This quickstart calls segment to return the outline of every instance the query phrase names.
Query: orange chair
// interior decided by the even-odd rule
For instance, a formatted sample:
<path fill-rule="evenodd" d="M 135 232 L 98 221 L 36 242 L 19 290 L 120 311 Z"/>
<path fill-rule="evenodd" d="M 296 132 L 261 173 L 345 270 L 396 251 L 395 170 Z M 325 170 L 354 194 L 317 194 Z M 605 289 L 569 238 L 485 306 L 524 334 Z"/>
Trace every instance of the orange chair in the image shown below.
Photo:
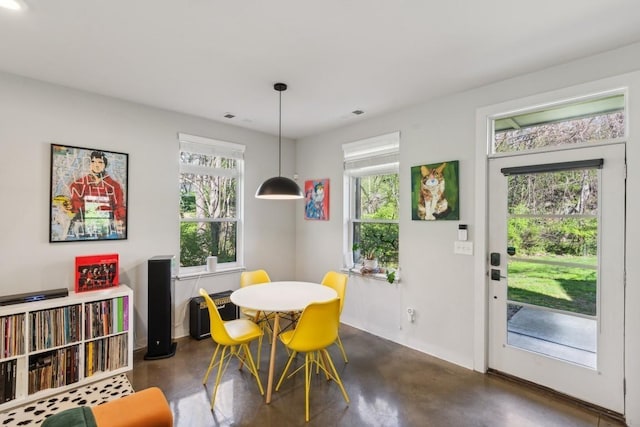
<path fill-rule="evenodd" d="M 45 419 L 41 425 L 43 427 L 163 427 L 172 427 L 174 419 L 169 404 L 163 392 L 158 387 L 151 387 L 126 396 L 95 406 L 81 406 L 64 410 Z"/>
<path fill-rule="evenodd" d="M 201 288 L 199 291 L 200 295 L 204 298 L 209 312 L 211 337 L 216 344 L 216 347 L 203 381 L 205 385 L 212 369 L 216 366 L 218 367 L 215 383 L 211 399 L 211 407 L 213 410 L 217 391 L 221 378 L 229 363 L 228 359 L 234 356 L 240 360 L 240 370 L 245 363 L 256 380 L 261 394 L 265 394 L 253 359 L 248 344 L 252 341 L 261 338 L 263 333 L 259 326 L 250 320 L 246 319 L 238 319 L 227 321 L 223 321 L 215 304 L 206 290 Z"/>
<path fill-rule="evenodd" d="M 329 271 L 323 278 L 321 283 L 326 286 L 330 287 L 336 291 L 340 300 L 340 312 L 341 314 L 344 305 L 344 301 L 346 293 L 346 288 L 348 277 L 346 274 L 340 273 L 333 271 Z M 347 356 L 340 338 L 339 332 L 338 334 L 336 344 L 339 348 L 342 354 L 345 363 L 349 363 L 348 362 Z"/>
<path fill-rule="evenodd" d="M 337 383 L 347 403 L 349 403 L 349 398 L 329 353 L 326 348 L 337 340 L 340 311 L 340 300 L 336 298 L 326 302 L 311 303 L 304 310 L 299 318 L 295 329 L 286 331 L 280 334 L 279 339 L 291 352 L 286 365 L 275 389 L 278 391 L 284 379 L 292 376 L 304 367 L 305 373 L 305 420 L 309 422 L 309 399 L 311 378 L 314 364 L 318 372 L 321 368 L 328 379 Z M 287 373 L 293 360 L 299 352 L 305 352 L 305 363 L 287 377 Z"/>

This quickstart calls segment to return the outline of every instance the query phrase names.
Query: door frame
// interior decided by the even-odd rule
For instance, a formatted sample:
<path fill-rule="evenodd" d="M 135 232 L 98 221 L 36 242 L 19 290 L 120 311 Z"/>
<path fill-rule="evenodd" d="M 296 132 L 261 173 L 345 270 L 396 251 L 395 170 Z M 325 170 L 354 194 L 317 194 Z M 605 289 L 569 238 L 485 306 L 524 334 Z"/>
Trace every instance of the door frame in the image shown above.
<path fill-rule="evenodd" d="M 598 232 L 597 295 L 598 307 L 595 319 L 598 330 L 595 338 L 597 351 L 597 362 L 595 366 L 587 366 L 564 358 L 527 349 L 508 340 L 506 313 L 508 300 L 508 279 L 491 284 L 490 297 L 498 295 L 497 299 L 490 298 L 489 323 L 490 336 L 489 367 L 559 391 L 621 414 L 624 413 L 623 379 L 624 375 L 624 239 L 624 201 L 625 193 L 624 172 L 626 144 L 618 139 L 612 142 L 573 145 L 566 149 L 557 149 L 517 156 L 496 156 L 490 160 L 491 205 L 498 209 L 489 215 L 494 222 L 490 239 L 490 251 L 502 253 L 506 259 L 508 211 L 508 178 L 502 171 L 505 166 L 515 169 L 532 165 L 566 165 L 595 160 L 605 161 L 600 168 L 588 167 L 598 173 Z M 509 259 L 505 260 L 498 268 L 507 275 Z"/>
<path fill-rule="evenodd" d="M 488 197 L 488 181 L 489 167 L 488 162 L 492 132 L 492 120 L 498 117 L 512 115 L 526 111 L 540 109 L 588 98 L 621 93 L 625 95 L 625 110 L 628 111 L 629 96 L 627 86 L 622 84 L 620 77 L 613 77 L 585 84 L 530 96 L 476 109 L 476 119 L 475 194 L 475 204 L 474 221 L 476 225 L 474 271 L 474 317 L 473 370 L 484 373 L 488 371 L 489 363 L 489 290 L 490 282 L 487 271 L 489 214 Z M 629 123 L 631 119 L 628 115 L 625 134 L 629 136 Z"/>

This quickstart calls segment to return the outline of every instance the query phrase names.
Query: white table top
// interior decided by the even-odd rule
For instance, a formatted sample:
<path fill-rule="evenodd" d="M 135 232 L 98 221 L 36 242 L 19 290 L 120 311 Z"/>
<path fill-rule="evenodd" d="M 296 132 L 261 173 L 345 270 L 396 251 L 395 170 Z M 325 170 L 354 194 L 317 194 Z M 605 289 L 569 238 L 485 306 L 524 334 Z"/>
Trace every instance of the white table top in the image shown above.
<path fill-rule="evenodd" d="M 301 311 L 309 304 L 313 302 L 324 302 L 338 297 L 336 291 L 329 287 L 317 283 L 294 281 L 279 281 L 262 284 L 248 286 L 238 289 L 231 294 L 230 298 L 233 303 L 238 306 L 250 309 L 269 312 L 278 312 Z"/>

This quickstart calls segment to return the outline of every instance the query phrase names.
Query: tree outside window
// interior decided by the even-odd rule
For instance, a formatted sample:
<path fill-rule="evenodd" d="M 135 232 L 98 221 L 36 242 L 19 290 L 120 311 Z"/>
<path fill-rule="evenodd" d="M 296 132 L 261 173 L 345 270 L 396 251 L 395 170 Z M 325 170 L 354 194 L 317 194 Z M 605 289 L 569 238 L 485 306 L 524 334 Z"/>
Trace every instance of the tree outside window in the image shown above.
<path fill-rule="evenodd" d="M 348 219 L 345 229 L 345 242 L 349 245 L 346 251 L 353 253 L 353 260 L 363 274 L 379 275 L 392 282 L 397 278 L 395 274 L 399 266 L 399 154 L 400 132 L 391 133 L 349 143 L 343 144 L 345 179 L 349 189 L 345 195 L 345 206 Z"/>
<path fill-rule="evenodd" d="M 225 150 L 216 149 L 215 140 L 209 146 L 200 147 L 196 144 L 181 144 L 180 161 L 180 267 L 194 267 L 206 265 L 208 256 L 217 255 L 219 265 L 238 262 L 239 193 L 241 162 L 244 160 L 225 155 Z"/>
<path fill-rule="evenodd" d="M 398 173 L 393 174 L 373 175 L 353 179 L 355 195 L 354 202 L 353 235 L 353 244 L 355 248 L 355 263 L 362 263 L 364 259 L 377 259 L 381 265 L 391 268 L 398 268 L 398 244 L 399 218 L 398 214 L 399 196 L 399 182 Z"/>

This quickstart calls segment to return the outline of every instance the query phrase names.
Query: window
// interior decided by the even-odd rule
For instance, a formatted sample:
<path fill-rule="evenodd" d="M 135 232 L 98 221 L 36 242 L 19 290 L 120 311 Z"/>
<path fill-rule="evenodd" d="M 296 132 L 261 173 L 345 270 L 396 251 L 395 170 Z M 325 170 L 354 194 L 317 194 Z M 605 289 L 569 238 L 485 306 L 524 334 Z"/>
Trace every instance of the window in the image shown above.
<path fill-rule="evenodd" d="M 495 119 L 493 123 L 494 132 L 492 153 L 509 153 L 544 149 L 550 147 L 566 146 L 571 144 L 600 142 L 625 137 L 625 98 L 623 94 L 611 94 L 590 98 L 585 100 L 507 116 Z"/>
<path fill-rule="evenodd" d="M 345 218 L 345 232 L 346 253 L 353 253 L 353 261 L 360 266 L 362 273 L 381 274 L 390 269 L 397 269 L 399 257 L 398 247 L 399 239 L 399 163 L 398 159 L 399 149 L 399 132 L 397 132 L 343 145 L 345 182 Z"/>
<path fill-rule="evenodd" d="M 222 268 L 242 265 L 242 200 L 244 163 L 243 158 L 245 148 L 243 145 L 179 133 L 180 149 L 180 175 L 179 179 L 180 197 L 180 268 L 186 268 L 186 272 L 201 270 L 207 263 L 207 257 L 213 255 L 218 256 L 218 265 Z"/>

